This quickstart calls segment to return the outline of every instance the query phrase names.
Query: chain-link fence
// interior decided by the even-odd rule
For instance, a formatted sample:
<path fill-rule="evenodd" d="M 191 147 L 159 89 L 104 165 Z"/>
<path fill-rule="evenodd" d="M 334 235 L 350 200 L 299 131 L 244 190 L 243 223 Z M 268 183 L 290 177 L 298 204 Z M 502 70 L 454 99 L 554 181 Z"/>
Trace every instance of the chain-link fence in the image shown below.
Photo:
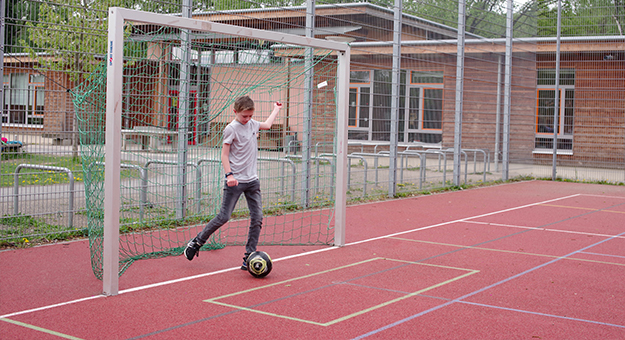
<path fill-rule="evenodd" d="M 625 60 L 623 27 L 625 5 L 616 1 L 515 1 L 485 0 L 473 2 L 443 1 L 317 1 L 315 6 L 300 2 L 222 0 L 218 1 L 68 0 L 5 0 L 4 4 L 2 122 L 0 133 L 3 139 L 0 167 L 0 243 L 4 246 L 24 243 L 34 238 L 53 239 L 86 234 L 84 178 L 74 100 L 76 89 L 97 70 L 105 59 L 107 35 L 107 8 L 115 6 L 174 15 L 189 15 L 193 18 L 349 43 L 351 48 L 349 135 L 349 200 L 359 200 L 431 191 L 450 186 L 477 184 L 529 176 L 621 184 L 625 181 Z M 276 131 L 279 147 L 265 149 L 267 157 L 295 156 L 302 153 L 302 131 Z M 313 138 L 308 147 L 313 156 L 312 173 L 331 171 L 332 142 Z M 250 49 L 233 47 L 231 53 L 220 56 L 222 64 L 243 62 Z M 255 63 L 270 57 L 273 63 L 287 62 L 274 55 L 255 56 Z M 165 150 L 159 150 L 163 163 L 177 160 Z M 131 118 L 123 120 L 124 128 L 136 128 Z M 220 145 L 204 145 L 208 154 Z M 172 99 L 164 105 L 180 105 Z M 127 142 L 138 144 L 137 137 Z"/>

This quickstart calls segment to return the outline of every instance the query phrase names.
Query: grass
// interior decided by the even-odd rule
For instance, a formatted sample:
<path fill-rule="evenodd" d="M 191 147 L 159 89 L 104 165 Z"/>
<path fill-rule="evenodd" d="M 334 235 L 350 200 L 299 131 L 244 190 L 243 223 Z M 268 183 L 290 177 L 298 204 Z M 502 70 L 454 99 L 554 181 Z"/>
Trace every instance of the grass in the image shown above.
<path fill-rule="evenodd" d="M 80 158 L 69 156 L 57 156 L 25 153 L 21 153 L 0 162 L 1 175 L 0 176 L 0 187 L 12 187 L 14 184 L 14 175 L 15 171 L 20 164 L 29 164 L 51 166 L 69 169 L 72 173 L 75 182 L 79 182 L 84 181 L 82 163 Z M 66 172 L 59 172 L 47 170 L 27 169 L 22 169 L 19 173 L 19 186 L 30 185 L 44 186 L 57 184 L 68 183 L 69 179 Z M 122 178 L 136 177 L 136 171 L 134 175 L 132 169 L 124 169 L 120 172 Z"/>
<path fill-rule="evenodd" d="M 4 217 L 0 218 L 0 248 L 17 247 L 27 247 L 33 245 L 78 238 L 87 236 L 87 229 L 69 229 L 65 226 L 53 225 L 46 223 L 42 220 L 31 216 L 19 215 L 18 216 Z"/>
<path fill-rule="evenodd" d="M 560 182 L 580 183 L 593 184 L 609 185 L 624 186 L 625 182 L 612 182 L 605 180 L 576 180 L 566 179 L 558 177 L 556 177 L 555 181 Z M 535 178 L 538 180 L 552 181 L 552 177 L 542 177 L 540 178 Z"/>
<path fill-rule="evenodd" d="M 14 174 L 17 167 L 21 164 L 30 164 L 50 166 L 66 168 L 70 170 L 74 177 L 74 181 L 82 181 L 82 164 L 79 158 L 75 158 L 70 156 L 56 156 L 22 153 L 0 163 L 0 167 L 2 171 L 0 178 L 0 187 L 10 187 L 14 185 Z M 62 183 L 68 183 L 69 181 L 67 174 L 63 172 L 58 172 L 46 170 L 22 169 L 19 176 L 19 185 L 38 185 L 43 186 Z"/>

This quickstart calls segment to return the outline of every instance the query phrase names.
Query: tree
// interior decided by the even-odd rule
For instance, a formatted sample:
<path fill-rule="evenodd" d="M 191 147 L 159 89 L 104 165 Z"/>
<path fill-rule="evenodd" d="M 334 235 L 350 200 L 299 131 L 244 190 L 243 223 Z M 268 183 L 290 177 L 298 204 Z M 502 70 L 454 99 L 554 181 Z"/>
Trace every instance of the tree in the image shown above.
<path fill-rule="evenodd" d="M 561 36 L 587 36 L 610 35 L 623 35 L 623 25 L 625 22 L 625 0 L 563 0 L 561 6 Z M 540 36 L 555 36 L 557 31 L 557 0 L 538 0 L 541 9 L 538 23 Z"/>
<path fill-rule="evenodd" d="M 618 29 L 618 31 L 619 35 L 623 35 L 623 27 L 625 23 L 625 1 L 623 0 L 613 0 L 614 11 L 612 14 L 612 16 Z"/>
<path fill-rule="evenodd" d="M 39 5 L 39 20 L 27 22 L 29 45 L 23 40 L 23 44 L 33 59 L 38 60 L 39 67 L 46 70 L 56 70 L 69 72 L 70 80 L 78 80 L 84 72 L 90 72 L 96 67 L 95 56 L 99 54 L 104 54 L 106 50 L 106 20 L 108 13 L 108 7 L 112 5 L 119 5 L 120 1 L 63 0 L 62 2 L 44 2 Z"/>
<path fill-rule="evenodd" d="M 6 0 L 5 7 L 5 34 L 4 38 L 5 46 L 5 52 L 10 53 L 17 53 L 25 51 L 23 42 L 29 43 L 28 32 L 26 27 L 26 23 L 35 21 L 38 16 L 40 3 L 20 0 Z"/>
<path fill-rule="evenodd" d="M 140 0 L 58 0 L 39 2 L 37 17 L 24 21 L 28 32 L 27 37 L 21 38 L 21 43 L 33 58 L 39 61 L 39 67 L 48 70 L 56 70 L 68 72 L 71 81 L 78 81 L 84 74 L 93 71 L 97 66 L 98 57 L 106 53 L 106 46 L 108 22 L 108 7 L 119 7 L 135 9 L 164 14 L 181 13 L 182 0 L 162 1 Z M 193 0 L 194 11 L 204 11 L 212 4 L 210 2 Z M 17 0 L 9 0 L 16 3 L 34 3 L 30 1 Z"/>
<path fill-rule="evenodd" d="M 506 19 L 507 15 L 506 0 L 470 0 L 466 2 L 466 9 L 465 32 L 488 38 L 498 38 L 505 37 L 506 33 Z M 404 9 L 407 13 L 442 24 L 452 27 L 457 27 L 458 21 L 458 0 L 419 0 L 414 2 L 405 2 Z M 529 1 L 522 4 L 514 4 L 514 12 L 513 23 L 515 36 L 531 36 L 535 34 L 535 19 L 536 7 L 533 1 Z"/>
<path fill-rule="evenodd" d="M 157 1 L 143 0 L 66 0 L 46 1 L 39 1 L 37 18 L 32 18 L 24 21 L 27 34 L 20 39 L 20 43 L 29 54 L 32 59 L 38 61 L 34 68 L 44 71 L 58 71 L 68 75 L 69 81 L 77 84 L 98 67 L 106 52 L 109 7 L 121 7 L 146 10 L 159 13 L 181 13 L 181 0 L 176 0 L 169 3 Z M 74 155 L 77 156 L 77 141 L 74 137 Z M 70 84 L 61 84 L 71 89 L 74 85 Z M 21 0 L 10 0 L 18 4 Z M 74 121 L 74 130 L 76 125 Z"/>

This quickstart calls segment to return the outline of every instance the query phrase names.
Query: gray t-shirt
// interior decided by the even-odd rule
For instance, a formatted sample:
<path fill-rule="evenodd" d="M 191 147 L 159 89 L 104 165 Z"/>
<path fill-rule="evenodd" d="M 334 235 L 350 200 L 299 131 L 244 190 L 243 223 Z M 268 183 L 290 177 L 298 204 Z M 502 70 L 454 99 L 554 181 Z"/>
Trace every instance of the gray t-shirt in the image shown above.
<path fill-rule="evenodd" d="M 231 171 L 234 173 L 234 177 L 241 183 L 246 183 L 258 179 L 257 170 L 257 162 L 258 146 L 257 139 L 260 126 L 259 122 L 252 119 L 244 125 L 235 120 L 227 125 L 223 132 L 223 144 L 230 144 L 230 148 L 229 159 Z"/>

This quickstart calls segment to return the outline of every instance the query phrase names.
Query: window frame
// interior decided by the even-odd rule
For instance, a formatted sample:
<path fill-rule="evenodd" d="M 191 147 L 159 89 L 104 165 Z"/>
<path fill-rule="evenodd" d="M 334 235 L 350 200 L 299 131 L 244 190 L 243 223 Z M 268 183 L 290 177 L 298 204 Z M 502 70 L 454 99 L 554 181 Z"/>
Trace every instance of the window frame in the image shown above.
<path fill-rule="evenodd" d="M 371 119 L 371 111 L 372 107 L 370 103 L 371 103 L 371 92 L 370 87 L 366 86 L 358 86 L 350 85 L 349 89 L 350 91 L 350 97 L 353 92 L 351 90 L 356 90 L 355 119 L 355 125 L 352 125 L 349 121 L 353 118 L 348 116 L 348 127 L 354 129 L 360 129 L 364 130 L 369 129 L 369 124 L 366 126 L 361 126 L 363 118 L 361 114 L 362 112 L 361 101 L 363 95 L 368 95 L 369 99 L 369 105 L 367 106 L 367 110 L 368 116 L 363 119 L 369 123 Z M 362 91 L 363 87 L 369 90 L 369 94 L 363 94 Z M 350 110 L 352 105 L 350 100 Z"/>
<path fill-rule="evenodd" d="M 3 83 L 4 95 L 3 105 L 1 117 L 1 122 L 3 126 L 38 128 L 44 128 L 45 106 L 45 77 L 41 74 L 37 73 L 15 72 L 7 75 Z M 25 100 L 23 122 L 14 122 L 12 119 L 15 110 L 19 115 L 19 110 L 11 107 L 19 104 L 13 104 L 13 99 L 16 95 L 22 93 L 26 96 Z M 20 74 L 28 79 L 25 83 L 26 88 L 15 88 L 11 87 L 13 78 Z M 38 98 L 38 94 L 41 94 L 41 98 Z M 39 106 L 39 101 L 43 102 Z"/>
<path fill-rule="evenodd" d="M 558 141 L 570 141 L 571 149 L 558 147 L 556 150 L 557 154 L 562 154 L 573 155 L 575 108 L 575 89 L 574 85 L 559 85 L 558 89 L 560 93 L 559 95 L 558 108 L 559 112 L 558 117 L 558 128 L 557 137 Z M 538 154 L 553 154 L 553 141 L 554 131 L 539 132 L 541 124 L 539 123 L 540 117 L 540 110 L 544 108 L 540 104 L 541 99 L 540 94 L 541 91 L 550 91 L 555 93 L 555 85 L 537 85 L 536 96 L 535 127 L 534 125 L 534 144 L 533 153 Z M 538 147 L 539 139 L 550 139 L 551 147 Z M 564 131 L 566 126 L 565 123 L 567 119 L 571 119 L 571 133 Z M 565 114 L 567 109 L 573 110 L 570 117 Z M 567 99 L 567 93 L 572 93 L 572 98 Z M 572 100 L 572 105 L 567 106 L 567 100 Z M 551 129 L 553 126 L 553 118 L 551 124 Z M 551 106 L 551 111 L 555 108 Z"/>
<path fill-rule="evenodd" d="M 371 127 L 372 112 L 373 108 L 372 101 L 373 101 L 372 80 L 372 70 L 352 70 L 352 72 L 367 72 L 369 75 L 369 82 L 351 82 L 350 78 L 349 91 L 350 96 L 353 94 L 352 90 L 356 90 L 355 95 L 356 93 L 355 118 L 355 125 L 351 124 L 352 117 L 348 117 L 348 131 L 367 132 L 367 141 L 370 141 L 372 136 Z M 365 111 L 367 117 L 362 117 L 363 109 L 361 106 L 362 92 L 363 87 L 364 88 L 368 89 L 369 104 Z M 367 122 L 366 126 L 362 126 L 363 119 Z M 349 106 L 351 111 L 352 106 L 350 101 Z"/>
<path fill-rule="evenodd" d="M 406 84 L 405 105 L 406 111 L 405 128 L 406 140 L 409 140 L 410 134 L 424 134 L 441 135 L 442 140 L 443 118 L 443 112 L 442 105 L 441 103 L 440 121 L 440 128 L 428 128 L 424 127 L 424 116 L 426 99 L 424 95 L 426 90 L 441 90 L 440 102 L 444 102 L 444 70 L 430 70 L 426 71 L 422 70 L 410 70 L 410 83 Z M 412 109 L 410 105 L 412 97 L 411 93 L 413 89 L 417 89 L 419 92 L 418 101 L 417 128 L 411 128 L 411 113 Z M 440 75 L 441 81 L 440 83 L 419 83 L 413 81 L 413 75 L 416 73 L 430 73 Z"/>
<path fill-rule="evenodd" d="M 11 96 L 10 95 L 10 84 L 6 80 L 3 84 L 3 94 L 4 94 L 2 111 L 0 113 L 0 124 L 4 125 L 8 125 L 9 124 L 8 120 L 9 116 L 9 104 L 7 104 L 11 101 L 6 98 Z M 5 76 L 5 79 L 9 78 Z"/>

